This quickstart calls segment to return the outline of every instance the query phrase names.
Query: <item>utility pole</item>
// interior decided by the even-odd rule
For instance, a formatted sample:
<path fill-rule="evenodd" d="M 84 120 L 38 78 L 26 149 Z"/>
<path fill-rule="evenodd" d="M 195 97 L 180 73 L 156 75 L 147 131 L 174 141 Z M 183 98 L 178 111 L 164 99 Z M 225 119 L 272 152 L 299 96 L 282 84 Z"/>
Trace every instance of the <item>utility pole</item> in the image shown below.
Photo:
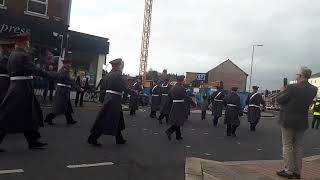
<path fill-rule="evenodd" d="M 249 92 L 251 92 L 252 80 L 252 75 L 253 67 L 254 57 L 255 47 L 260 47 L 264 46 L 261 44 L 257 44 L 259 45 L 253 45 L 252 48 L 252 57 L 251 66 L 250 75 L 249 88 Z"/>

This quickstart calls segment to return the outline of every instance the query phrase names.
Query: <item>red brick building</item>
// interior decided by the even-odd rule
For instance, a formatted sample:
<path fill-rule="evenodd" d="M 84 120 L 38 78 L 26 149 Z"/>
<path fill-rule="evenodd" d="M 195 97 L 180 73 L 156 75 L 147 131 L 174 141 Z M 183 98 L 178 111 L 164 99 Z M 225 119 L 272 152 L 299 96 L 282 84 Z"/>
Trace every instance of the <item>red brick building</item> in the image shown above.
<path fill-rule="evenodd" d="M 72 60 L 75 74 L 79 71 L 85 71 L 91 78 L 91 83 L 94 84 L 100 80 L 102 75 L 102 67 L 105 62 L 106 57 L 109 52 L 109 39 L 90 35 L 78 32 L 68 30 L 70 22 L 71 6 L 71 0 L 0 0 L 0 39 L 8 39 L 14 35 L 27 32 L 31 33 L 31 44 L 35 51 L 35 59 L 46 61 L 49 58 L 55 57 L 57 62 L 57 66 L 61 66 L 61 59 L 65 58 L 65 57 Z"/>
<path fill-rule="evenodd" d="M 221 81 L 223 82 L 223 86 L 225 90 L 229 90 L 231 87 L 235 86 L 239 88 L 239 91 L 246 91 L 247 81 L 248 74 L 245 72 L 230 60 L 228 59 L 214 68 L 210 70 L 206 73 L 206 77 L 204 81 L 202 82 L 206 83 L 210 83 L 214 82 Z M 197 80 L 197 75 L 200 74 L 205 74 L 203 73 L 187 72 L 186 75 L 186 82 L 187 84 L 191 84 L 192 82 Z"/>

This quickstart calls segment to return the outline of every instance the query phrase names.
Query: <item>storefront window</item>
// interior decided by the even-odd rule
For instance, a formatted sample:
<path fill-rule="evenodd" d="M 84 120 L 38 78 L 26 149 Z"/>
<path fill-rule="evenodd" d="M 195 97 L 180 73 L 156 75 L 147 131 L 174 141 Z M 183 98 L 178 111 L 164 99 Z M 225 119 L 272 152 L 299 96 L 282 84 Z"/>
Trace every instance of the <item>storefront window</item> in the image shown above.
<path fill-rule="evenodd" d="M 5 0 L 0 0 L 0 6 L 5 6 Z"/>
<path fill-rule="evenodd" d="M 28 12 L 44 15 L 46 16 L 47 14 L 48 0 L 28 0 L 27 9 Z M 1 0 L 0 1 L 1 3 Z"/>

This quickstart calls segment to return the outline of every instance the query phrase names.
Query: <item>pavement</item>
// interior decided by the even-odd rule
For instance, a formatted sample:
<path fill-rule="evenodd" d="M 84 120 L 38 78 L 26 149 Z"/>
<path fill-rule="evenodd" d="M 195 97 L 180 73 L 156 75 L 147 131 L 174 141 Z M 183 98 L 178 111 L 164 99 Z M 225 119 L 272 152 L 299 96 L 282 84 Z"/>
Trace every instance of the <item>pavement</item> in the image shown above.
<path fill-rule="evenodd" d="M 276 175 L 276 171 L 282 170 L 282 160 L 269 160 L 247 161 L 223 162 L 214 161 L 197 158 L 187 158 L 185 170 L 186 176 L 185 175 L 186 180 L 281 180 L 286 178 L 281 178 Z M 313 156 L 311 157 L 304 158 L 303 164 L 302 179 L 307 180 L 320 180 L 320 156 Z"/>
<path fill-rule="evenodd" d="M 92 108 L 86 104 L 81 108 L 75 108 L 74 118 L 79 123 L 71 127 L 67 125 L 63 116 L 59 116 L 55 119 L 56 127 L 47 126 L 40 129 L 42 140 L 49 143 L 48 149 L 37 151 L 29 151 L 24 138 L 22 134 L 8 135 L 0 146 L 7 151 L 0 154 L 0 180 L 89 180 L 144 180 L 185 180 L 185 166 L 186 158 L 193 157 L 223 162 L 230 161 L 273 160 L 281 160 L 281 134 L 276 117 L 263 117 L 255 133 L 249 132 L 249 125 L 244 116 L 241 121 L 241 125 L 237 133 L 238 137 L 234 138 L 225 136 L 225 128 L 222 124 L 223 118 L 220 119 L 219 127 L 212 127 L 212 116 L 208 115 L 206 120 L 202 121 L 199 113 L 193 113 L 182 129 L 184 141 L 168 141 L 164 132 L 169 126 L 165 124 L 161 125 L 154 119 L 149 118 L 149 108 L 143 107 L 138 111 L 136 116 L 129 116 L 129 112 L 123 112 L 126 120 L 126 129 L 123 133 L 129 144 L 116 146 L 114 137 L 106 136 L 101 137 L 100 142 L 104 145 L 100 148 L 95 148 L 88 145 L 86 141 L 99 109 L 99 107 Z M 319 139 L 320 131 L 308 130 L 305 136 L 304 145 L 306 157 L 320 155 L 320 144 Z M 47 106 L 43 108 L 44 114 L 51 112 L 51 107 Z"/>

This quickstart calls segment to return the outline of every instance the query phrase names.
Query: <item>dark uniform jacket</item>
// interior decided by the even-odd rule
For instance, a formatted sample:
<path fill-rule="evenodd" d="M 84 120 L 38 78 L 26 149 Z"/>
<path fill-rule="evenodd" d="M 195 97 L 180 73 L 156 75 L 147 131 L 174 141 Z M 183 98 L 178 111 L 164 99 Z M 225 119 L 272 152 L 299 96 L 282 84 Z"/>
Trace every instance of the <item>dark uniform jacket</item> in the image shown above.
<path fill-rule="evenodd" d="M 0 131 L 8 133 L 19 133 L 27 131 L 35 131 L 38 129 L 39 125 L 43 125 L 43 116 L 41 108 L 34 94 L 34 88 L 33 90 L 32 80 L 16 80 L 10 82 L 10 85 L 5 97 L 0 106 Z M 8 72 L 10 77 L 21 76 L 30 76 L 34 75 L 44 77 L 49 77 L 49 74 L 41 69 L 36 67 L 31 56 L 24 50 L 20 48 L 18 48 L 12 52 L 9 58 L 8 65 Z"/>
<path fill-rule="evenodd" d="M 62 67 L 56 75 L 58 80 L 56 81 L 57 83 L 57 88 L 54 99 L 53 109 L 53 113 L 57 115 L 68 113 L 73 113 L 73 110 L 71 105 L 70 94 L 72 88 L 74 88 L 78 91 L 80 91 L 80 87 L 75 84 L 74 80 L 72 80 L 70 76 L 69 71 Z M 70 87 L 65 87 L 68 86 Z"/>
<path fill-rule="evenodd" d="M 161 84 L 159 83 L 157 84 L 152 88 L 151 93 L 152 97 L 151 100 L 151 111 L 158 111 L 159 109 L 159 108 L 161 101 Z"/>
<path fill-rule="evenodd" d="M 246 105 L 248 105 L 248 114 L 247 112 L 248 121 L 251 123 L 258 123 L 261 117 L 261 112 L 260 105 L 266 106 L 265 105 L 265 101 L 263 99 L 262 95 L 258 93 L 250 93 L 246 101 Z"/>
<path fill-rule="evenodd" d="M 171 110 L 169 99 L 169 93 L 172 87 L 172 85 L 164 83 L 161 86 L 161 91 L 162 95 L 161 96 L 160 111 L 162 114 L 167 115 L 170 113 L 170 108 Z"/>
<path fill-rule="evenodd" d="M 240 97 L 237 93 L 232 91 L 224 98 L 223 102 L 226 107 L 225 116 L 225 124 L 230 125 L 240 125 L 240 122 L 239 115 L 242 115 L 242 111 L 240 101 Z"/>
<path fill-rule="evenodd" d="M 182 86 L 184 85 L 177 84 L 171 88 L 169 95 L 170 103 L 172 104 L 171 109 L 169 116 L 169 124 L 177 126 L 182 126 L 187 119 L 187 113 L 188 115 L 186 104 L 185 106 L 185 102 L 195 107 L 196 105 L 191 98 L 191 97 L 188 96 L 184 87 Z M 175 101 L 179 101 L 179 102 L 177 102 Z M 180 102 L 180 101 L 184 101 L 182 102 Z"/>
<path fill-rule="evenodd" d="M 280 111 L 280 115 L 279 124 L 284 128 L 288 128 L 293 129 L 299 131 L 303 131 L 309 128 L 308 117 L 308 113 L 309 107 L 313 102 L 313 100 L 317 93 L 317 88 L 309 83 L 308 81 L 305 81 L 297 84 L 288 85 L 287 90 L 283 92 L 277 97 L 277 101 L 281 106 Z"/>
<path fill-rule="evenodd" d="M 213 93 L 210 98 L 212 105 L 212 114 L 216 117 L 220 117 L 222 116 L 223 106 L 223 100 L 225 97 L 225 95 L 223 91 L 217 91 Z"/>
<path fill-rule="evenodd" d="M 123 116 L 122 107 L 122 97 L 123 96 L 111 93 L 106 93 L 105 101 L 100 111 L 97 116 L 96 120 L 90 132 L 97 133 L 101 133 L 107 135 L 117 135 L 119 131 L 124 130 L 125 128 L 125 124 Z M 106 77 L 106 84 L 107 90 L 115 91 L 116 92 L 121 93 L 125 92 L 134 96 L 135 92 L 129 89 L 127 84 L 127 80 L 120 71 L 112 70 Z"/>
<path fill-rule="evenodd" d="M 0 53 L 0 105 L 5 96 L 7 92 L 10 82 L 10 78 L 8 76 L 7 65 L 8 59 L 5 55 L 1 55 Z"/>
<path fill-rule="evenodd" d="M 141 85 L 137 82 L 133 84 L 132 89 L 133 90 L 137 93 L 135 95 L 131 95 L 130 98 L 129 105 L 130 109 L 132 109 L 137 110 L 139 105 L 139 95 L 142 90 L 142 89 Z"/>

